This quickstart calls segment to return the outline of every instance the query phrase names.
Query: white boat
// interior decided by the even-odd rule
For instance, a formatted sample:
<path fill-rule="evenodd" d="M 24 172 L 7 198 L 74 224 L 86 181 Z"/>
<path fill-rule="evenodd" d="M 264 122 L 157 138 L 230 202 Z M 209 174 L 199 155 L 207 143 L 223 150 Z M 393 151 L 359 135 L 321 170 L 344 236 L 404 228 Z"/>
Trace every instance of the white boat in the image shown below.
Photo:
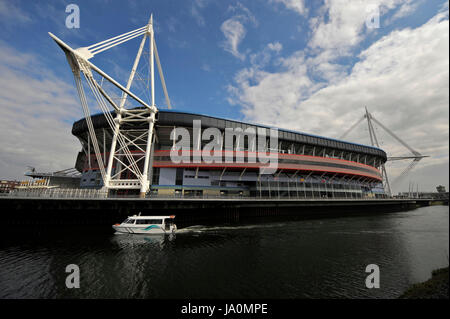
<path fill-rule="evenodd" d="M 116 224 L 112 226 L 115 231 L 120 233 L 143 234 L 172 234 L 176 232 L 177 228 L 174 222 L 175 215 L 167 216 L 141 216 L 140 214 L 138 215 L 129 216 L 125 221 L 120 224 Z"/>

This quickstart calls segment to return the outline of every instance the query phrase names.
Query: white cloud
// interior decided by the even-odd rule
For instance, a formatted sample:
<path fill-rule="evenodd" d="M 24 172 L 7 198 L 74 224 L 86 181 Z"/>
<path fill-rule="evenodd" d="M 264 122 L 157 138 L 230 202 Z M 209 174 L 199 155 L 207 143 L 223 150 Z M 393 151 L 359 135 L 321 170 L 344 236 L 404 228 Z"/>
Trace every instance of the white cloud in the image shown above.
<path fill-rule="evenodd" d="M 211 68 L 209 64 L 203 63 L 200 68 L 202 68 L 200 69 L 206 72 L 210 72 L 211 70 Z"/>
<path fill-rule="evenodd" d="M 225 50 L 241 60 L 245 60 L 246 55 L 244 53 L 240 52 L 238 47 L 241 42 L 245 37 L 246 33 L 246 29 L 243 25 L 249 22 L 255 26 L 257 26 L 258 22 L 252 13 L 244 6 L 239 2 L 234 6 L 230 6 L 227 11 L 235 14 L 230 18 L 224 21 L 221 26 L 221 30 L 225 37 L 225 41 L 222 42 L 222 46 Z"/>
<path fill-rule="evenodd" d="M 247 120 L 332 137 L 338 137 L 363 114 L 363 109 L 366 105 L 374 116 L 421 153 L 432 156 L 419 163 L 423 170 L 427 166 L 448 164 L 448 145 L 449 131 L 448 112 L 449 96 L 448 92 L 449 80 L 449 35 L 448 12 L 437 14 L 427 23 L 415 29 L 405 29 L 391 32 L 359 54 L 360 61 L 348 72 L 340 65 L 332 62 L 335 55 L 328 50 L 323 50 L 316 57 L 306 58 L 304 53 L 300 51 L 287 58 L 281 60 L 281 70 L 276 73 L 269 73 L 252 66 L 240 71 L 235 78 L 235 85 L 229 88 L 233 96 L 231 102 L 243 105 L 242 111 Z M 408 151 L 379 130 L 381 145 L 391 155 L 403 155 Z M 361 126 L 359 130 L 354 132 L 349 138 L 357 142 L 369 143 L 365 126 Z M 398 175 L 405 165 L 400 163 L 390 166 L 389 173 L 393 176 Z M 434 183 L 448 183 L 448 177 L 442 181 L 434 181 Z M 320 82 L 316 77 L 322 73 Z M 347 44 L 355 43 L 349 40 Z"/>
<path fill-rule="evenodd" d="M 192 16 L 196 21 L 199 26 L 205 26 L 205 20 L 202 14 L 201 15 L 201 11 L 207 4 L 208 0 L 194 0 L 191 6 L 191 10 L 190 11 Z"/>
<path fill-rule="evenodd" d="M 0 43 L 0 55 L 2 59 L 0 66 L 0 105 L 2 112 L 0 119 L 0 144 L 2 148 L 0 155 L 0 175 L 4 178 L 22 178 L 27 165 L 31 165 L 43 170 L 53 171 L 74 166 L 76 155 L 80 148 L 79 143 L 75 137 L 71 135 L 71 126 L 74 118 L 78 118 L 82 116 L 72 83 L 66 83 L 42 66 L 36 56 L 19 52 L 5 45 Z"/>
<path fill-rule="evenodd" d="M 233 18 L 237 19 L 243 22 L 247 22 L 247 21 L 251 22 L 254 26 L 258 26 L 258 22 L 256 18 L 250 11 L 250 10 L 243 5 L 239 2 L 237 2 L 235 6 L 231 5 L 229 7 L 227 11 L 235 13 L 235 15 Z"/>
<path fill-rule="evenodd" d="M 400 7 L 392 17 L 387 23 L 389 24 L 395 20 L 402 18 L 411 14 L 415 11 L 416 11 L 419 6 L 423 3 L 423 0 L 415 0 L 417 1 L 411 0 L 405 0 L 407 1 L 400 6 Z"/>
<path fill-rule="evenodd" d="M 234 18 L 231 18 L 223 22 L 221 26 L 221 30 L 224 35 L 226 40 L 223 44 L 223 48 L 234 56 L 242 60 L 246 59 L 245 58 L 245 54 L 239 52 L 238 48 L 239 44 L 245 36 L 246 32 L 245 28 L 241 22 Z"/>
<path fill-rule="evenodd" d="M 277 42 L 267 44 L 264 48 L 264 49 L 259 52 L 251 54 L 250 55 L 250 59 L 251 67 L 255 69 L 259 69 L 263 68 L 268 65 L 272 58 L 279 55 L 283 47 L 281 43 Z"/>
<path fill-rule="evenodd" d="M 268 46 L 269 49 L 278 53 L 282 50 L 282 46 L 281 43 L 277 42 L 273 42 L 275 43 L 269 43 Z"/>
<path fill-rule="evenodd" d="M 12 3 L 7 1 L 1 0 L 0 3 L 0 21 L 7 22 L 8 22 L 8 25 L 15 24 L 13 25 L 27 23 L 32 21 L 30 17 L 28 15 L 18 8 Z"/>
<path fill-rule="evenodd" d="M 286 8 L 294 11 L 301 15 L 305 15 L 307 13 L 307 9 L 305 7 L 304 1 L 302 0 L 272 0 L 272 2 L 279 3 L 283 4 Z"/>
<path fill-rule="evenodd" d="M 172 16 L 168 18 L 166 22 L 167 27 L 170 32 L 176 32 L 176 30 L 180 24 L 180 22 L 174 17 Z"/>
<path fill-rule="evenodd" d="M 373 30 L 368 28 L 366 22 L 369 22 L 373 16 L 373 8 L 378 8 L 380 13 L 381 20 L 383 13 L 393 9 L 402 3 L 403 0 L 374 0 L 370 1 L 358 0 L 326 0 L 321 10 L 323 14 L 319 17 L 312 20 L 311 25 L 313 33 L 309 46 L 313 48 L 338 50 L 340 54 L 359 43 L 364 37 L 366 33 Z"/>

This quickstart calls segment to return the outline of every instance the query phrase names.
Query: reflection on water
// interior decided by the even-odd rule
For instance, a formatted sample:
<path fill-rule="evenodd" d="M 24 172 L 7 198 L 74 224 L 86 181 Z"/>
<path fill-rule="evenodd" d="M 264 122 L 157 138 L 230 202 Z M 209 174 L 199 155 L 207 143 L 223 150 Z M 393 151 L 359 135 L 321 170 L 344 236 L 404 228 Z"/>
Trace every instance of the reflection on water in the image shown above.
<path fill-rule="evenodd" d="M 309 220 L 259 222 L 214 226 L 193 226 L 181 229 L 174 235 L 113 234 L 104 232 L 70 231 L 54 234 L 3 236 L 0 243 L 0 298 L 7 298 L 252 298 L 396 298 L 411 284 L 428 279 L 433 269 L 448 265 L 448 206 L 433 206 L 406 212 L 379 215 Z M 367 289 L 365 285 L 365 266 L 375 263 L 381 268 L 381 289 Z M 71 263 L 79 265 L 81 275 L 79 289 L 67 289 L 65 267 Z"/>
<path fill-rule="evenodd" d="M 118 245 L 121 249 L 128 248 L 137 247 L 144 244 L 154 245 L 155 247 L 159 246 L 162 250 L 166 241 L 172 241 L 176 238 L 176 234 L 163 235 L 165 234 L 150 234 L 152 235 L 144 234 L 131 234 L 115 233 L 114 236 L 111 236 L 111 243 Z"/>

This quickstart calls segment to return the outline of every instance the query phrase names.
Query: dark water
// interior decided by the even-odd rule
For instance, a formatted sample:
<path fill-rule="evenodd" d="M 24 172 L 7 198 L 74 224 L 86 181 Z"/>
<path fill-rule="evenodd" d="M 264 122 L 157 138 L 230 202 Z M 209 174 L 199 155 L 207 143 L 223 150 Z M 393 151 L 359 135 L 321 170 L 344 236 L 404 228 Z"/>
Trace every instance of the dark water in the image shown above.
<path fill-rule="evenodd" d="M 106 232 L 88 232 L 82 229 L 40 235 L 18 232 L 14 235 L 0 236 L 0 298 L 289 298 L 396 298 L 410 285 L 428 279 L 433 269 L 448 266 L 449 238 L 449 206 L 432 206 L 406 212 L 364 216 L 313 220 L 262 222 L 216 226 L 196 226 L 181 230 L 175 237 L 159 237 L 140 235 L 116 235 Z M 380 289 L 367 289 L 365 285 L 365 269 L 368 264 L 377 264 L 380 268 Z M 65 269 L 68 264 L 77 264 L 80 269 L 80 289 L 68 289 L 65 285 L 66 275 Z"/>

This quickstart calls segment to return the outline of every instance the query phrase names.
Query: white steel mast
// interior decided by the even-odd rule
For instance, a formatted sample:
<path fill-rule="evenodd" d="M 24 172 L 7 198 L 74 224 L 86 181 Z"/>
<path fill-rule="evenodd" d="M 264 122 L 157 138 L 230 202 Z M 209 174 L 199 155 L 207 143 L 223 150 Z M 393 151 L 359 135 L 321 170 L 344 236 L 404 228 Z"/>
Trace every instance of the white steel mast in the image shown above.
<path fill-rule="evenodd" d="M 390 161 L 405 160 L 412 159 L 412 161 L 393 182 L 394 183 L 398 182 L 408 174 L 415 166 L 422 159 L 429 156 L 422 154 L 411 147 L 404 141 L 379 121 L 370 113 L 366 106 L 365 110 L 365 114 L 353 125 L 343 134 L 338 139 L 343 139 L 353 130 L 365 119 L 367 120 L 369 135 L 372 146 L 379 148 L 380 146 L 376 134 L 373 123 L 374 122 L 382 128 L 386 132 L 411 152 L 412 155 L 404 156 L 388 157 L 386 161 Z M 382 164 L 381 167 L 383 179 L 384 187 L 390 197 L 392 194 L 391 185 L 389 181 L 386 169 L 385 164 Z"/>
<path fill-rule="evenodd" d="M 75 50 L 51 33 L 49 34 L 61 48 L 64 52 L 73 72 L 79 97 L 82 105 L 89 133 L 88 143 L 92 143 L 94 151 L 102 178 L 104 187 L 108 189 L 140 189 L 140 197 L 144 197 L 150 188 L 149 174 L 149 167 L 154 129 L 155 116 L 158 111 L 155 102 L 154 69 L 155 56 L 167 106 L 170 110 L 171 106 L 168 95 L 159 57 L 157 52 L 153 26 L 153 16 L 151 15 L 147 25 L 137 29 L 92 45 L 87 47 L 82 47 Z M 95 55 L 140 36 L 143 36 L 127 82 L 126 87 L 124 87 L 106 73 L 89 61 Z M 93 125 L 81 75 L 85 78 L 86 82 L 105 117 L 112 132 L 111 147 L 107 163 L 104 163 L 105 154 L 101 155 L 95 130 Z M 136 95 L 130 91 L 147 39 L 149 40 L 149 58 L 151 87 L 150 88 L 151 97 L 150 106 Z M 105 80 L 121 92 L 120 102 L 115 101 L 114 97 L 100 84 L 94 79 L 94 74 L 101 76 L 101 84 Z M 135 103 L 135 107 L 130 108 L 126 107 L 127 101 Z M 115 113 L 114 119 L 111 113 Z"/>

